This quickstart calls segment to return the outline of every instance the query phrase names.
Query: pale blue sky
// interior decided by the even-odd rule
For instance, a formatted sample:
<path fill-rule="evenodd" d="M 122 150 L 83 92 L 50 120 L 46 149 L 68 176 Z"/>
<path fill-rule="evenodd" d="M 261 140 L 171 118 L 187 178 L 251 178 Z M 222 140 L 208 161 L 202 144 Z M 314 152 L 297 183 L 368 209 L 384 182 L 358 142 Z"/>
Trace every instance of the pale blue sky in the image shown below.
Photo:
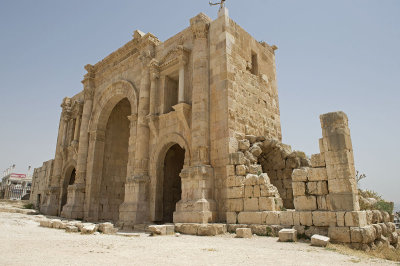
<path fill-rule="evenodd" d="M 390 200 L 400 202 L 400 178 L 398 168 L 400 164 L 400 106 L 400 0 L 338 0 L 332 1 L 310 0 L 227 0 L 230 16 L 254 37 L 279 47 L 276 57 L 283 137 L 283 142 L 309 154 L 318 153 L 318 140 L 321 136 L 319 115 L 326 112 L 342 110 L 348 114 L 357 169 L 366 174 L 368 178 L 361 182 L 361 187 L 375 190 Z M 82 90 L 83 65 L 95 63 L 130 40 L 134 30 L 138 29 L 155 34 L 161 40 L 165 40 L 188 26 L 190 18 L 202 11 L 215 19 L 218 7 L 210 8 L 207 0 L 130 1 L 40 0 L 0 0 L 0 171 L 15 163 L 20 173 L 30 164 L 35 168 L 54 156 L 61 102 L 64 96 L 71 96 Z"/>

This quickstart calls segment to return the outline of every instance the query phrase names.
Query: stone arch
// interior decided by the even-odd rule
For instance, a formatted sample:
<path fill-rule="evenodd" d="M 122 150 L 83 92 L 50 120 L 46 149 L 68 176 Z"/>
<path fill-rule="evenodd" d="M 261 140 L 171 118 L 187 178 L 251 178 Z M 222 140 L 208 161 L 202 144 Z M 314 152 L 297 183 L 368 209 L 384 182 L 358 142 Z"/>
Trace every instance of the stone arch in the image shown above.
<path fill-rule="evenodd" d="M 159 136 L 158 140 L 160 141 L 157 146 L 150 159 L 150 206 L 151 220 L 153 221 L 160 220 L 160 212 L 157 206 L 160 206 L 160 200 L 157 196 L 162 192 L 162 186 L 160 186 L 163 176 L 164 165 L 163 164 L 166 155 L 169 149 L 173 146 L 177 144 L 183 149 L 185 150 L 185 156 L 183 169 L 189 167 L 191 163 L 190 161 L 191 155 L 190 147 L 188 142 L 181 134 L 177 133 L 172 133 L 163 136 Z"/>
<path fill-rule="evenodd" d="M 71 180 L 72 175 L 75 170 L 76 172 L 76 161 L 72 159 L 71 159 L 65 163 L 65 165 L 62 170 L 61 181 L 60 186 L 61 184 L 61 189 L 60 194 L 61 192 L 60 203 L 60 211 L 61 213 L 63 206 L 67 204 L 68 192 L 68 185 L 72 185 Z M 75 177 L 76 176 L 72 177 L 75 178 Z"/>
<path fill-rule="evenodd" d="M 126 98 L 129 100 L 131 107 L 131 114 L 137 114 L 138 106 L 138 92 L 133 83 L 125 80 L 119 80 L 108 87 L 100 94 L 98 98 L 97 103 L 94 108 L 92 117 L 90 121 L 89 130 L 91 132 L 101 130 L 99 131 L 104 131 L 109 116 L 114 106 L 124 98 Z"/>

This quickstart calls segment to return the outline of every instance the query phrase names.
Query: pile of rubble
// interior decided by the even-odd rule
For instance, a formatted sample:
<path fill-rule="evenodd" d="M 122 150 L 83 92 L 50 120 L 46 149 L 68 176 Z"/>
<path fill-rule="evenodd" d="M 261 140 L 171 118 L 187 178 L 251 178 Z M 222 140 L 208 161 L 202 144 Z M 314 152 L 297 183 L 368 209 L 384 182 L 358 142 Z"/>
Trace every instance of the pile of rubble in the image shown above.
<path fill-rule="evenodd" d="M 40 220 L 40 226 L 43 227 L 59 229 L 65 230 L 67 232 L 81 232 L 81 234 L 93 234 L 98 233 L 109 234 L 113 234 L 117 233 L 118 229 L 114 228 L 113 224 L 108 222 L 104 223 L 94 224 L 96 223 L 84 223 L 80 221 L 74 221 L 55 219 L 49 219 L 45 218 L 45 219 Z"/>

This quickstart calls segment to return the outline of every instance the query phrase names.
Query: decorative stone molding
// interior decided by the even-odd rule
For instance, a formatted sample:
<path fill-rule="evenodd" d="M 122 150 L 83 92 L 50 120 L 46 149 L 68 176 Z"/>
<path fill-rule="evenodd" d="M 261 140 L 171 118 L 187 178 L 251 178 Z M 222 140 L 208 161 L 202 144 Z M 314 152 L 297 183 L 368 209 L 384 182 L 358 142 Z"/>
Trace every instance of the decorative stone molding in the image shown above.
<path fill-rule="evenodd" d="M 179 120 L 182 124 L 186 132 L 190 132 L 191 116 L 191 105 L 184 103 L 179 103 L 181 104 L 174 105 L 173 108 L 176 112 Z"/>
<path fill-rule="evenodd" d="M 186 65 L 189 59 L 190 51 L 190 50 L 186 48 L 182 45 L 178 45 L 177 47 L 171 50 L 161 59 L 160 64 L 160 70 L 163 71 L 172 66 L 179 65 Z"/>
<path fill-rule="evenodd" d="M 200 13 L 200 14 L 190 20 L 191 28 L 192 31 L 195 39 L 204 39 L 208 37 L 208 31 L 211 20 L 209 17 L 202 13 Z"/>

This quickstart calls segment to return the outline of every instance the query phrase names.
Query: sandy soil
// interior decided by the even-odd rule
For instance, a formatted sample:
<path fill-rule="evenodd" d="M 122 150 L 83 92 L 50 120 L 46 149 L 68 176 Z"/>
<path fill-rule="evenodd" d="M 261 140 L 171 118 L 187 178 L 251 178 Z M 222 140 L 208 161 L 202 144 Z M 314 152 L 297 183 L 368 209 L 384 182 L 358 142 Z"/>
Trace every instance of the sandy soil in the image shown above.
<path fill-rule="evenodd" d="M 178 237 L 173 236 L 151 237 L 144 233 L 134 237 L 130 237 L 115 235 L 82 235 L 78 233 L 67 233 L 63 230 L 52 229 L 39 227 L 38 217 L 34 215 L 0 212 L 0 265 L 336 265 L 368 265 L 373 264 L 382 265 L 395 264 L 388 261 L 343 255 L 323 248 L 312 247 L 306 243 L 283 243 L 277 242 L 277 238 L 263 237 L 255 237 L 251 239 L 237 239 L 230 235 L 214 237 L 201 237 L 182 235 Z"/>

